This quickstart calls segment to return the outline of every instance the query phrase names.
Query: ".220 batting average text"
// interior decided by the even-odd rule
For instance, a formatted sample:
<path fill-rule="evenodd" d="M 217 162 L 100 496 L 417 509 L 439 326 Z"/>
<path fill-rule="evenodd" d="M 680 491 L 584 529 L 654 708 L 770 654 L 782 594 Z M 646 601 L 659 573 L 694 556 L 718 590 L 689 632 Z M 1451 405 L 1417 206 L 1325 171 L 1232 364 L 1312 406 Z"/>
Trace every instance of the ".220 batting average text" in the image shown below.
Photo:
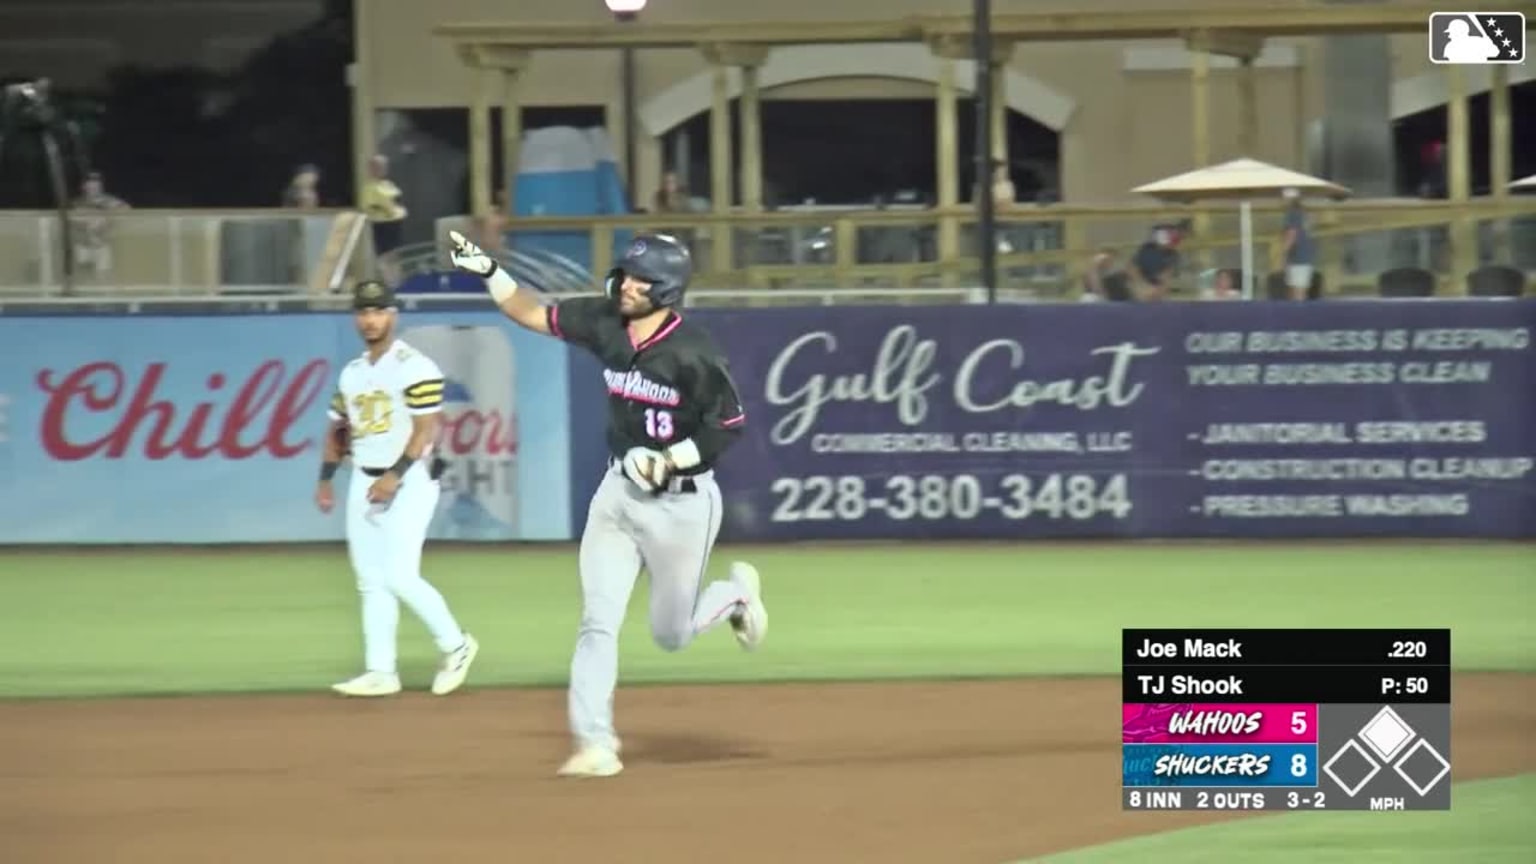
<path fill-rule="evenodd" d="M 1032 518 L 1087 520 L 1107 515 L 1119 520 L 1127 517 L 1132 508 L 1126 474 L 1096 475 L 1051 473 L 1046 475 L 1011 474 L 1000 477 L 993 488 L 975 475 L 895 475 L 881 479 L 850 475 L 777 478 L 770 488 L 777 501 L 772 517 L 773 522 L 856 521 L 874 515 L 899 521 L 961 519 L 970 520 L 992 512 L 1012 521 Z"/>

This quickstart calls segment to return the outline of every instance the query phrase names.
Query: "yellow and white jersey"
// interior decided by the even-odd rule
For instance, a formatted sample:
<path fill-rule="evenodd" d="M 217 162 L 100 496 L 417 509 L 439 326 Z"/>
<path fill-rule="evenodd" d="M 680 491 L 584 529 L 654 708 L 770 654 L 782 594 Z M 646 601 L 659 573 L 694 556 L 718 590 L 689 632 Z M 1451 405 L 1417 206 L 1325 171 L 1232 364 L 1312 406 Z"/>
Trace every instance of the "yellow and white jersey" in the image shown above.
<path fill-rule="evenodd" d="M 442 410 L 444 394 L 444 374 L 434 361 L 403 341 L 396 340 L 375 364 L 365 354 L 351 361 L 341 371 L 337 389 L 328 412 L 333 421 L 347 421 L 351 434 L 351 459 L 358 467 L 383 469 L 393 465 L 403 453 L 412 433 L 412 417 Z"/>

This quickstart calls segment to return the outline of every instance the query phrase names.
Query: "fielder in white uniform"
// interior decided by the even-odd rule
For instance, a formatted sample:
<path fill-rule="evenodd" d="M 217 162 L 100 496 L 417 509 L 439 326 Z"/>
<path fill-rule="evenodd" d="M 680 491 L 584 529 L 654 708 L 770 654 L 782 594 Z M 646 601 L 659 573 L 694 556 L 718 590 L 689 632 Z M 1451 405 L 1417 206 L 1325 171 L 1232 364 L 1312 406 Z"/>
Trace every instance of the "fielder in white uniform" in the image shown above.
<path fill-rule="evenodd" d="M 354 464 L 346 509 L 348 550 L 361 598 L 365 672 L 332 688 L 346 696 L 376 697 L 394 695 L 402 690 L 397 668 L 397 632 L 402 601 L 422 620 L 444 657 L 431 687 L 435 695 L 447 695 L 463 685 L 479 648 L 475 639 L 461 629 L 440 592 L 420 575 L 422 548 L 441 493 L 431 452 L 438 433 L 444 388 L 443 374 L 435 362 L 395 336 L 398 313 L 392 288 L 372 280 L 357 285 L 353 300 L 357 328 L 366 345 L 365 353 L 344 366 L 329 412 L 332 427 L 327 438 L 315 501 L 323 513 L 334 507 L 333 477 L 348 454 Z"/>

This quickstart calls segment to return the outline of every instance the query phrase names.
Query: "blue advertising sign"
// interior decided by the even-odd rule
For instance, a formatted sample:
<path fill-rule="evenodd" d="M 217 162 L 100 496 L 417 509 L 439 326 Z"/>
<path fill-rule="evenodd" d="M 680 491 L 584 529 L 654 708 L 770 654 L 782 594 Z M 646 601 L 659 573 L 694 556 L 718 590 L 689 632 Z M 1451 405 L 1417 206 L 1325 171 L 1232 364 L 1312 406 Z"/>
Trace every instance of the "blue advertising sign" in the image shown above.
<path fill-rule="evenodd" d="M 1536 350 L 1536 302 L 1521 300 L 1396 302 L 1127 304 L 925 308 L 833 308 L 715 312 L 698 315 L 726 347 L 748 410 L 748 431 L 719 471 L 727 501 L 724 535 L 737 539 L 859 538 L 1536 536 Z"/>
<path fill-rule="evenodd" d="M 0 370 L 0 543 L 256 542 L 330 540 L 343 537 L 342 514 L 321 515 L 311 504 L 329 400 L 342 364 L 361 353 L 361 343 L 347 314 L 78 317 L 0 318 L 0 342 L 7 358 Z M 446 374 L 446 403 L 439 447 L 449 464 L 430 537 L 468 540 L 565 540 L 571 536 L 568 504 L 570 447 L 565 347 L 554 340 L 520 331 L 495 312 L 404 313 L 399 336 L 431 356 Z"/>

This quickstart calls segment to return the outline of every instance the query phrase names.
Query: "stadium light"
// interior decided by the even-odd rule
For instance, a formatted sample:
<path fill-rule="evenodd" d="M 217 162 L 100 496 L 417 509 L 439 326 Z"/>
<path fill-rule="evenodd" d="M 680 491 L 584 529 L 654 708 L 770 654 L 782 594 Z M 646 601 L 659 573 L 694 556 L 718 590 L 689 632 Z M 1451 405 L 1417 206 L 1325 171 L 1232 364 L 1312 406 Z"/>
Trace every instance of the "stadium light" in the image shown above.
<path fill-rule="evenodd" d="M 633 20 L 647 6 L 647 0 L 604 0 L 606 6 L 618 21 L 626 21 Z"/>

